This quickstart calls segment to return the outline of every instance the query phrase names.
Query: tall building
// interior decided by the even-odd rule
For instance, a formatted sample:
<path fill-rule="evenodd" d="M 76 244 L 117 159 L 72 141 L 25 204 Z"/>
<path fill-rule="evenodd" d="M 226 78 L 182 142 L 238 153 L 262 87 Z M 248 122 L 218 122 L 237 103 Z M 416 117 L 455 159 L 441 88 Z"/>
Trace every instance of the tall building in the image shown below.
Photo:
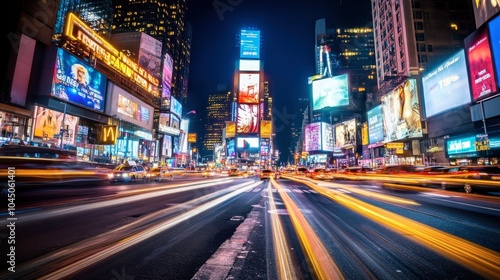
<path fill-rule="evenodd" d="M 472 16 L 472 2 L 468 0 L 454 0 L 436 1 L 430 0 L 406 1 L 372 0 L 372 8 L 378 85 L 379 89 L 385 81 L 396 76 L 418 75 L 432 65 L 439 62 L 464 46 L 464 39 L 475 29 L 474 20 Z"/>
<path fill-rule="evenodd" d="M 223 139 L 223 132 L 226 126 L 226 121 L 230 120 L 230 108 L 232 100 L 231 91 L 218 91 L 217 93 L 209 95 L 206 109 L 205 128 L 202 144 L 203 149 L 202 154 L 207 155 L 212 155 L 216 144 L 221 144 Z"/>
<path fill-rule="evenodd" d="M 190 25 L 185 21 L 185 17 L 187 10 L 187 0 L 163 0 L 157 1 L 153 0 L 149 0 L 137 2 L 131 2 L 127 0 L 115 0 L 113 3 L 114 10 L 112 32 L 117 33 L 134 31 L 143 32 L 153 37 L 161 42 L 163 46 L 162 55 L 168 53 L 173 59 L 173 70 L 171 91 L 173 96 L 177 98 L 181 103 L 185 104 L 187 99 L 187 87 L 189 71 L 190 53 L 192 31 Z"/>
<path fill-rule="evenodd" d="M 63 32 L 64 25 L 67 13 L 72 12 L 85 22 L 95 31 L 101 36 L 106 39 L 110 39 L 112 20 L 113 22 L 113 9 L 112 0 L 79 0 L 75 1 L 71 0 L 61 0 L 59 3 L 54 31 L 54 39 L 58 40 Z"/>
<path fill-rule="evenodd" d="M 269 81 L 264 81 L 263 84 L 263 100 L 262 100 L 264 108 L 263 107 L 263 112 L 262 119 L 267 120 L 272 120 L 272 116 L 273 110 L 272 111 L 273 103 L 273 98 L 270 96 Z"/>

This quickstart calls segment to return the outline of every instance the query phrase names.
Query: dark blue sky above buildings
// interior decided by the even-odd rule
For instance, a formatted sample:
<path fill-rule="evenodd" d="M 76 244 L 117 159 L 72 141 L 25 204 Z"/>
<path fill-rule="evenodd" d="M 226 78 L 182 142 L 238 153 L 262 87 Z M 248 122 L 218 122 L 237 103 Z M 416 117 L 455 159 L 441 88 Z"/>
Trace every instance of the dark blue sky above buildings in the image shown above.
<path fill-rule="evenodd" d="M 217 84 L 226 84 L 231 91 L 234 70 L 238 54 L 236 46 L 236 35 L 241 28 L 254 27 L 261 30 L 262 39 L 261 58 L 264 63 L 265 79 L 269 81 L 271 94 L 274 102 L 274 120 L 277 138 L 277 148 L 284 154 L 290 145 L 289 129 L 294 115 L 298 114 L 298 105 L 297 100 L 301 97 L 308 98 L 309 92 L 308 77 L 314 75 L 315 68 L 314 49 L 314 30 L 316 20 L 325 18 L 327 28 L 362 26 L 371 25 L 370 0 L 355 0 L 333 1 L 305 0 L 292 1 L 278 0 L 225 0 L 199 1 L 193 0 L 188 5 L 187 19 L 192 25 L 193 31 L 188 92 L 188 110 L 195 109 L 200 112 L 196 119 L 201 118 L 207 95 L 216 92 Z"/>

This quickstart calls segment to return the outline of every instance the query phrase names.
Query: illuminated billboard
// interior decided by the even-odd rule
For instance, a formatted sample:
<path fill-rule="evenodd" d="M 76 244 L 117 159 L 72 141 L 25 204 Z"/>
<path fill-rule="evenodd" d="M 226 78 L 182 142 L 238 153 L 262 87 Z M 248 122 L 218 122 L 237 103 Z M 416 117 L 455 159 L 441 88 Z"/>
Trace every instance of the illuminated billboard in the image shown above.
<path fill-rule="evenodd" d="M 242 104 L 238 104 L 237 119 L 237 133 L 258 133 L 259 131 L 258 109 L 258 105 Z"/>
<path fill-rule="evenodd" d="M 248 30 L 242 29 L 240 35 L 240 58 L 260 59 L 260 30 Z"/>
<path fill-rule="evenodd" d="M 172 95 L 170 98 L 170 112 L 180 117 L 182 116 L 182 106 L 180 102 L 175 98 Z"/>
<path fill-rule="evenodd" d="M 446 142 L 446 152 L 449 156 L 452 155 L 458 154 L 471 153 L 475 154 L 476 152 L 476 145 L 475 147 L 476 137 L 474 136 L 467 136 L 469 137 L 455 138 L 447 139 Z"/>
<path fill-rule="evenodd" d="M 154 111 L 153 107 L 149 105 L 112 83 L 108 83 L 108 92 L 107 103 L 105 112 L 110 116 L 117 115 L 119 118 L 137 125 L 150 131 L 152 130 L 153 122 L 153 115 Z"/>
<path fill-rule="evenodd" d="M 163 138 L 162 151 L 162 155 L 167 157 L 171 157 L 172 155 L 172 136 L 168 135 L 164 135 Z"/>
<path fill-rule="evenodd" d="M 79 118 L 75 116 L 52 110 L 43 107 L 35 106 L 35 114 L 36 118 L 35 121 L 34 136 L 37 137 L 44 138 L 48 141 L 56 142 L 60 141 L 56 135 L 60 133 L 61 125 L 63 122 L 64 117 L 64 123 L 67 128 L 67 133 L 63 135 L 63 139 L 62 140 L 63 144 L 74 145 L 78 127 L 79 122 Z"/>
<path fill-rule="evenodd" d="M 260 147 L 260 154 L 262 157 L 266 157 L 270 156 L 270 143 L 269 139 L 261 139 Z"/>
<path fill-rule="evenodd" d="M 408 138 L 422 137 L 423 135 L 420 116 L 420 104 L 419 104 L 416 79 L 409 79 L 404 82 L 388 93 L 381 97 L 384 133 L 384 141 L 387 142 Z"/>
<path fill-rule="evenodd" d="M 74 56 L 59 48 L 57 51 L 57 57 L 55 65 L 51 91 L 51 95 L 66 101 L 101 112 L 104 112 L 104 105 L 107 80 L 105 76 Z"/>
<path fill-rule="evenodd" d="M 356 128 L 356 119 L 352 119 L 335 125 L 335 146 L 338 148 L 342 148 L 347 147 L 356 146 L 357 129 Z"/>
<path fill-rule="evenodd" d="M 369 144 L 373 144 L 378 142 L 382 142 L 384 139 L 383 118 L 382 111 L 382 107 L 383 106 L 379 105 L 372 109 L 367 112 L 368 126 L 368 136 Z"/>
<path fill-rule="evenodd" d="M 347 73 L 343 75 L 341 75 L 329 78 L 321 79 L 312 81 L 313 110 L 319 110 L 323 108 L 330 107 L 346 106 L 349 105 L 348 77 Z"/>
<path fill-rule="evenodd" d="M 489 19 L 499 12 L 500 12 L 500 2 L 497 1 L 499 0 L 471 0 L 472 2 L 473 9 L 475 21 L 476 26 L 474 27 L 478 28 Z M 497 29 L 491 29 L 494 30 L 499 30 Z"/>
<path fill-rule="evenodd" d="M 270 138 L 272 134 L 272 121 L 262 120 L 261 119 L 260 126 L 260 134 L 261 138 Z"/>
<path fill-rule="evenodd" d="M 237 137 L 237 146 L 236 144 L 237 149 L 242 150 L 240 149 L 247 150 L 259 150 L 260 146 L 259 145 L 259 138 L 257 137 Z"/>
<path fill-rule="evenodd" d="M 445 61 L 436 68 L 422 77 L 424 103 L 425 107 L 425 116 L 430 117 L 456 107 L 470 103 L 471 101 L 469 82 L 466 65 L 465 53 L 464 50 L 460 50 Z"/>
<path fill-rule="evenodd" d="M 464 41 L 469 67 L 469 74 L 472 98 L 473 102 L 490 96 L 497 91 L 491 51 L 486 27 L 477 30 L 467 37 Z"/>
<path fill-rule="evenodd" d="M 497 79 L 497 83 L 499 87 L 500 85 L 500 32 L 498 32 L 499 29 L 500 31 L 500 15 L 499 15 L 488 23 L 488 28 L 490 32 L 491 42 L 491 48 L 494 58 L 494 63 L 496 71 Z M 498 6 L 498 9 L 500 9 L 500 2 Z M 497 32 L 494 32 L 495 29 Z"/>
<path fill-rule="evenodd" d="M 260 86 L 259 88 L 260 83 L 259 79 L 260 75 L 256 74 L 240 73 L 239 80 L 238 103 L 253 103 L 255 104 L 259 102 L 259 92 Z"/>
<path fill-rule="evenodd" d="M 321 150 L 321 123 L 317 122 L 315 123 L 307 124 L 305 127 L 305 132 L 304 143 L 305 151 L 309 152 L 310 151 L 316 151 Z"/>
<path fill-rule="evenodd" d="M 334 141 L 333 126 L 330 124 L 322 122 L 321 125 L 321 150 L 324 151 L 333 151 L 334 149 Z"/>
<path fill-rule="evenodd" d="M 170 122 L 170 114 L 168 113 L 160 113 L 159 118 L 159 124 L 158 128 L 159 132 L 167 133 L 169 132 Z"/>
<path fill-rule="evenodd" d="M 170 108 L 171 87 L 173 68 L 173 60 L 171 56 L 167 53 L 166 52 L 163 64 L 162 79 L 162 96 L 161 94 L 162 102 L 162 107 L 166 108 Z"/>
<path fill-rule="evenodd" d="M 226 138 L 232 138 L 236 136 L 236 122 L 230 121 L 226 121 Z"/>
<path fill-rule="evenodd" d="M 239 71 L 260 71 L 260 60 L 254 60 L 256 59 L 251 60 L 247 59 L 240 59 L 239 62 Z"/>
<path fill-rule="evenodd" d="M 139 57 L 138 61 L 140 66 L 144 69 L 158 78 L 160 78 L 161 71 L 160 70 L 161 65 L 162 43 L 158 40 L 151 36 L 145 33 L 141 33 L 140 40 L 140 45 L 138 57 Z"/>
<path fill-rule="evenodd" d="M 234 139 L 227 141 L 227 153 L 228 157 L 233 158 L 235 157 L 235 141 Z"/>

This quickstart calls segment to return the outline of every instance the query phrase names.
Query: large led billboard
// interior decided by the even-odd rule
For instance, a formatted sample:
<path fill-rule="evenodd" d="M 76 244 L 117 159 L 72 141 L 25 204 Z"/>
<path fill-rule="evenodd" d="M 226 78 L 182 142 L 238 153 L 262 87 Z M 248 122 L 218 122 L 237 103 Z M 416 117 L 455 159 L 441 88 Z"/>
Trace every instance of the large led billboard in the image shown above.
<path fill-rule="evenodd" d="M 473 8 L 476 27 L 477 28 L 478 28 L 489 19 L 495 15 L 496 14 L 500 12 L 500 2 L 497 0 L 471 0 Z M 499 30 L 497 29 L 491 29 L 494 30 Z"/>
<path fill-rule="evenodd" d="M 476 145 L 475 147 L 476 137 L 474 136 L 467 136 L 469 137 L 457 138 L 447 139 L 446 142 L 446 151 L 448 155 L 462 154 L 467 153 L 475 153 L 476 151 Z"/>
<path fill-rule="evenodd" d="M 338 148 L 342 148 L 356 146 L 357 129 L 356 128 L 356 119 L 351 119 L 349 120 L 335 125 L 335 146 Z"/>
<path fill-rule="evenodd" d="M 173 60 L 171 56 L 167 53 L 166 52 L 165 57 L 163 62 L 162 81 L 162 106 L 166 106 L 166 108 L 169 108 L 170 103 L 171 91 L 171 87 L 173 68 Z"/>
<path fill-rule="evenodd" d="M 259 138 L 257 137 L 237 137 L 237 149 L 242 150 L 240 149 L 247 150 L 257 150 L 257 152 L 260 148 L 259 143 Z"/>
<path fill-rule="evenodd" d="M 382 110 L 382 106 L 378 105 L 367 112 L 368 126 L 368 136 L 369 144 L 373 144 L 375 143 L 382 142 L 384 139 L 383 119 Z"/>
<path fill-rule="evenodd" d="M 384 141 L 387 142 L 408 138 L 423 137 L 420 114 L 420 104 L 419 104 L 416 79 L 408 79 L 381 98 L 382 106 L 383 123 L 384 131 Z"/>
<path fill-rule="evenodd" d="M 477 30 L 466 38 L 464 42 L 469 66 L 469 74 L 472 98 L 473 102 L 490 96 L 497 91 L 491 51 L 486 27 Z"/>
<path fill-rule="evenodd" d="M 148 105 L 144 102 L 121 88 L 110 82 L 108 82 L 108 90 L 107 103 L 105 112 L 110 116 L 117 115 L 119 118 L 132 123 L 148 130 L 151 131 L 153 126 L 153 118 L 154 110 L 152 106 Z"/>
<path fill-rule="evenodd" d="M 232 121 L 226 121 L 226 138 L 234 138 L 236 135 L 236 122 Z"/>
<path fill-rule="evenodd" d="M 270 138 L 272 135 L 272 121 L 265 120 L 261 120 L 260 125 L 260 137 L 263 138 Z"/>
<path fill-rule="evenodd" d="M 170 98 L 171 102 L 170 103 L 170 112 L 180 117 L 182 116 L 182 106 L 180 102 L 172 96 Z"/>
<path fill-rule="evenodd" d="M 237 133 L 258 133 L 259 131 L 258 108 L 257 104 L 253 105 L 249 104 L 238 104 L 237 119 Z"/>
<path fill-rule="evenodd" d="M 57 57 L 55 65 L 51 93 L 51 95 L 64 100 L 96 111 L 103 112 L 107 81 L 106 77 L 84 62 L 63 50 L 59 48 L 57 51 Z"/>
<path fill-rule="evenodd" d="M 258 74 L 240 73 L 239 80 L 238 103 L 251 103 L 255 104 L 259 102 L 259 91 L 260 78 L 259 80 L 260 75 Z"/>
<path fill-rule="evenodd" d="M 240 58 L 260 59 L 260 30 L 250 30 L 242 29 L 240 35 Z"/>
<path fill-rule="evenodd" d="M 169 132 L 170 124 L 170 114 L 168 113 L 160 113 L 159 116 L 159 123 L 158 128 L 159 132 L 167 133 Z"/>
<path fill-rule="evenodd" d="M 163 137 L 162 154 L 162 155 L 170 158 L 172 155 L 172 136 L 168 135 L 164 135 Z"/>
<path fill-rule="evenodd" d="M 235 157 L 235 139 L 232 139 L 227 142 L 227 153 L 228 157 L 233 158 Z"/>
<path fill-rule="evenodd" d="M 467 71 L 465 54 L 464 50 L 460 50 L 430 72 L 422 77 L 424 103 L 425 107 L 425 116 L 430 117 L 456 107 L 470 103 L 471 101 L 469 82 Z"/>
<path fill-rule="evenodd" d="M 488 28 L 490 32 L 491 44 L 491 49 L 493 54 L 494 60 L 495 71 L 497 76 L 497 85 L 500 86 L 500 31 L 499 33 L 500 27 L 500 13 L 499 15 L 488 23 Z M 500 2 L 498 6 L 499 11 L 500 9 Z"/>
<path fill-rule="evenodd" d="M 141 33 L 140 41 L 140 45 L 138 57 L 139 57 L 138 61 L 140 66 L 148 72 L 153 74 L 158 78 L 160 78 L 161 71 L 160 70 L 161 65 L 162 43 L 158 40 L 151 36 L 145 33 Z"/>
<path fill-rule="evenodd" d="M 305 126 L 305 135 L 304 142 L 305 151 L 309 152 L 310 151 L 316 151 L 321 150 L 321 123 L 317 122 L 316 123 L 312 123 Z"/>
<path fill-rule="evenodd" d="M 240 59 L 239 62 L 239 71 L 260 71 L 260 60 L 254 60 L 256 59 L 249 60 L 251 59 Z"/>
<path fill-rule="evenodd" d="M 312 81 L 313 109 L 314 110 L 319 110 L 323 108 L 329 107 L 333 107 L 344 106 L 349 105 L 348 77 L 347 73 L 343 75 L 341 75 L 329 78 L 321 79 Z"/>
<path fill-rule="evenodd" d="M 321 150 L 324 151 L 333 151 L 334 149 L 334 140 L 333 127 L 331 124 L 325 123 L 321 123 Z"/>

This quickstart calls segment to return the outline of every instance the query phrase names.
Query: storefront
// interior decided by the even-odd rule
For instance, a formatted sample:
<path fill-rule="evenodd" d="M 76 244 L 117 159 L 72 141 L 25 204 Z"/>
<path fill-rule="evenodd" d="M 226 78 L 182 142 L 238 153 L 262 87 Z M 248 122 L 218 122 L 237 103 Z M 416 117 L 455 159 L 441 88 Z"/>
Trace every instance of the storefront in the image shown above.
<path fill-rule="evenodd" d="M 500 135 L 493 135 L 487 138 L 482 135 L 466 135 L 462 136 L 447 138 L 445 144 L 446 146 L 446 154 L 450 165 L 494 165 L 499 164 L 500 152 Z"/>
<path fill-rule="evenodd" d="M 20 141 L 30 141 L 29 133 L 28 135 L 31 113 L 31 112 L 27 110 L 12 106 L 0 103 L 0 124 L 1 130 L 0 139 L 0 143 L 11 142 L 16 143 Z"/>

